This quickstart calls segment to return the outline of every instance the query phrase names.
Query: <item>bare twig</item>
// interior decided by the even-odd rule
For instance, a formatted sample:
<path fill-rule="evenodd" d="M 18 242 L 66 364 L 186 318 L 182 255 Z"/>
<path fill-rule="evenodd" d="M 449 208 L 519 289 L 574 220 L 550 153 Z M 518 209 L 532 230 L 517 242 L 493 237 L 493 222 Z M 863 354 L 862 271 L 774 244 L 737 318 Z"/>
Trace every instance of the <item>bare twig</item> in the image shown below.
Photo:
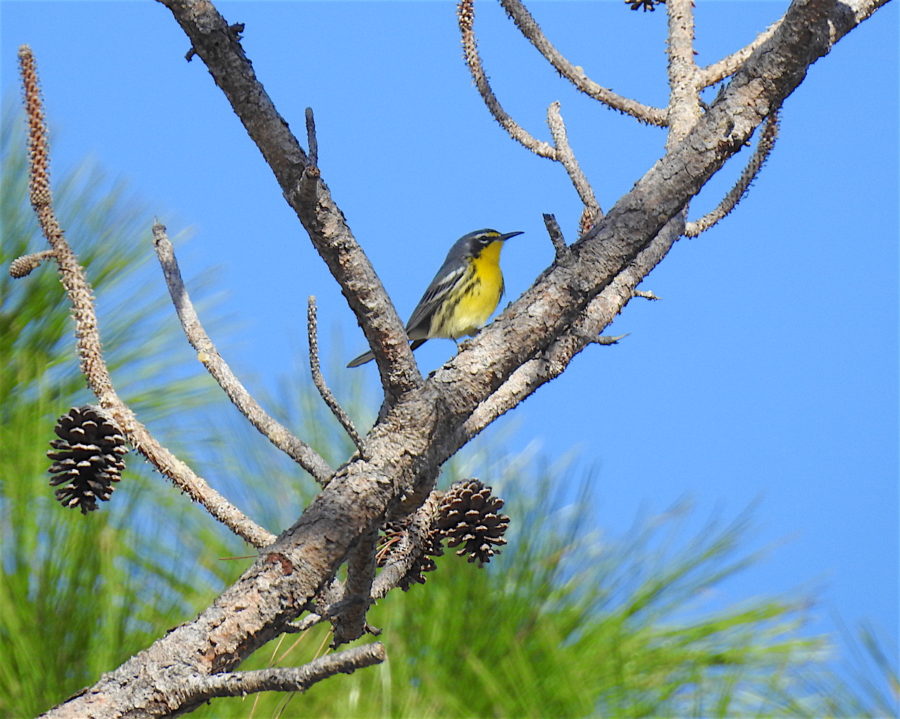
<path fill-rule="evenodd" d="M 754 51 L 773 35 L 781 23 L 781 18 L 756 37 L 753 41 L 746 46 L 726 57 L 701 69 L 700 73 L 700 87 L 708 87 L 735 73 Z"/>
<path fill-rule="evenodd" d="M 323 400 L 350 437 L 358 449 L 362 457 L 366 457 L 365 445 L 352 420 L 343 409 L 327 385 L 321 370 L 319 357 L 317 335 L 317 308 L 315 296 L 308 296 L 308 312 L 307 316 L 308 324 L 309 358 L 313 381 Z"/>
<path fill-rule="evenodd" d="M 310 165 L 314 167 L 318 167 L 318 146 L 317 137 L 314 114 L 311 107 L 307 107 L 305 111 L 306 126 L 308 146 L 308 156 Z"/>
<path fill-rule="evenodd" d="M 731 212 L 746 195 L 750 187 L 773 149 L 777 138 L 779 123 L 777 110 L 765 122 L 756 148 L 735 184 L 722 200 L 717 207 L 696 221 L 686 223 L 684 234 L 690 237 L 695 237 L 712 227 Z"/>
<path fill-rule="evenodd" d="M 344 589 L 344 601 L 359 600 L 351 602 L 346 610 L 339 613 L 333 623 L 334 629 L 333 648 L 357 639 L 366 632 L 366 614 L 371 602 L 370 598 L 375 571 L 375 555 L 378 533 L 376 529 L 361 537 L 355 547 L 351 550 L 347 565 L 347 577 Z"/>
<path fill-rule="evenodd" d="M 350 674 L 357 670 L 383 662 L 387 656 L 382 642 L 375 642 L 320 657 L 301 667 L 295 668 L 279 667 L 252 671 L 223 673 L 192 677 L 184 690 L 184 698 L 193 705 L 217 697 L 235 697 L 263 691 L 304 691 L 317 682 L 339 673 Z"/>
<path fill-rule="evenodd" d="M 172 244 L 163 225 L 157 222 L 152 229 L 155 250 L 171 297 L 184 332 L 190 344 L 197 352 L 197 357 L 236 407 L 260 433 L 304 468 L 321 485 L 326 484 L 333 472 L 326 462 L 314 449 L 298 438 L 265 411 L 246 389 L 224 360 L 203 327 L 186 290 Z"/>
<path fill-rule="evenodd" d="M 568 250 L 564 237 L 554 214 L 544 213 L 542 216 L 552 244 L 553 244 L 556 260 L 559 261 L 565 256 Z"/>
<path fill-rule="evenodd" d="M 501 4 L 522 33 L 562 76 L 569 80 L 578 90 L 599 101 L 613 109 L 630 115 L 642 122 L 658 126 L 665 126 L 667 122 L 665 110 L 647 105 L 619 95 L 591 80 L 587 76 L 582 68 L 574 65 L 559 52 L 546 37 L 538 24 L 519 0 L 501 0 Z"/>
<path fill-rule="evenodd" d="M 638 297 L 653 301 L 657 301 L 661 299 L 661 298 L 651 291 L 641 290 L 635 290 L 631 293 L 633 297 Z"/>
<path fill-rule="evenodd" d="M 548 106 L 547 119 L 549 128 L 556 148 L 558 161 L 562 164 L 570 178 L 585 208 L 589 214 L 591 225 L 602 217 L 602 211 L 591 186 L 583 172 L 569 144 L 565 124 L 561 115 L 559 102 L 553 102 Z"/>
<path fill-rule="evenodd" d="M 626 333 L 616 336 L 610 336 L 602 335 L 588 339 L 588 341 L 595 344 L 604 345 L 610 345 L 617 344 L 621 340 L 628 336 L 631 333 Z"/>
<path fill-rule="evenodd" d="M 516 123 L 504 109 L 495 95 L 484 71 L 478 51 L 473 27 L 474 23 L 474 0 L 460 0 L 457 11 L 464 52 L 464 57 L 477 88 L 487 107 L 496 120 L 512 138 L 537 155 L 554 160 L 558 159 L 557 150 L 548 143 L 538 140 Z"/>
<path fill-rule="evenodd" d="M 137 419 L 132 411 L 116 394 L 103 354 L 91 287 L 77 258 L 66 240 L 54 212 L 49 177 L 49 152 L 34 59 L 30 47 L 24 45 L 18 50 L 25 95 L 26 110 L 29 126 L 30 198 L 43 233 L 50 244 L 57 262 L 61 281 L 72 304 L 77 346 L 81 362 L 81 370 L 102 408 L 108 412 L 132 445 L 177 486 L 205 508 L 209 513 L 249 543 L 259 548 L 271 544 L 275 537 L 243 514 L 157 441 Z"/>

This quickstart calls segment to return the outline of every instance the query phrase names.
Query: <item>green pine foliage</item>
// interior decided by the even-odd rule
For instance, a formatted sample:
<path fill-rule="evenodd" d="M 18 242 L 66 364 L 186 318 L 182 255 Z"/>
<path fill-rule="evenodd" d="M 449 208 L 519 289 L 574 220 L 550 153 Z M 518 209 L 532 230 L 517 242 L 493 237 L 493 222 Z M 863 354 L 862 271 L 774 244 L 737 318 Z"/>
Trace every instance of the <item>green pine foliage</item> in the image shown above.
<path fill-rule="evenodd" d="M 729 579 L 762 558 L 748 551 L 747 517 L 687 532 L 685 507 L 639 520 L 622 538 L 598 533 L 591 484 L 599 480 L 564 467 L 537 469 L 533 456 L 502 457 L 502 436 L 492 433 L 490 454 L 473 448 L 447 465 L 444 484 L 477 471 L 505 499 L 512 521 L 508 547 L 485 568 L 477 568 L 448 550 L 424 586 L 393 592 L 370 611 L 369 623 L 381 628 L 390 659 L 382 665 L 327 679 L 303 695 L 273 693 L 214 701 L 196 711 L 197 717 L 435 717 L 578 717 L 891 716 L 896 709 L 897 678 L 885 648 L 869 633 L 861 644 L 861 681 L 839 679 L 823 661 L 831 656 L 829 639 L 803 634 L 806 597 L 758 597 L 734 604 L 720 598 Z M 0 276 L 0 563 L 0 717 L 32 717 L 87 685 L 202 609 L 252 561 L 244 545 L 214 524 L 131 454 L 125 477 L 108 504 L 88 516 L 61 508 L 52 497 L 45 454 L 56 416 L 89 398 L 78 375 L 68 309 L 51 265 L 20 281 Z M 155 272 L 141 280 L 150 251 L 149 215 L 91 169 L 82 168 L 59 184 L 56 194 L 68 237 L 86 265 L 101 303 L 101 325 L 114 375 L 124 395 L 166 443 L 177 447 L 184 430 L 201 426 L 209 433 L 197 466 L 229 467 L 222 490 L 274 532 L 294 520 L 316 489 L 307 476 L 231 413 L 212 403 L 208 378 L 167 367 L 175 346 L 190 357 Z M 2 262 L 43 247 L 28 206 L 23 144 L 8 111 L 3 120 Z M 336 465 L 353 451 L 306 379 L 286 381 L 264 403 Z M 328 623 L 300 635 L 284 635 L 260 650 L 240 667 L 297 666 L 329 650 Z M 359 383 L 334 387 L 347 406 L 372 407 Z"/>

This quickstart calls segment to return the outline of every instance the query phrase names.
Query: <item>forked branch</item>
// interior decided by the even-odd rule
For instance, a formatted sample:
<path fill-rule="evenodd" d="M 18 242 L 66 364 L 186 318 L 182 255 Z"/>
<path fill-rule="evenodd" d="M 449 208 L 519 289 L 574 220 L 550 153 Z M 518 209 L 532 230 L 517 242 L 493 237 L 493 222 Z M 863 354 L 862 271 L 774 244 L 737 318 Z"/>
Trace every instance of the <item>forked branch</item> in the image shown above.
<path fill-rule="evenodd" d="M 658 126 L 667 126 L 667 118 L 665 109 L 649 106 L 620 95 L 598 84 L 589 78 L 581 67 L 573 65 L 566 57 L 562 55 L 546 37 L 538 24 L 530 13 L 519 0 L 500 0 L 502 6 L 521 32 L 561 75 L 570 81 L 579 91 L 617 111 L 630 115 L 641 122 Z"/>

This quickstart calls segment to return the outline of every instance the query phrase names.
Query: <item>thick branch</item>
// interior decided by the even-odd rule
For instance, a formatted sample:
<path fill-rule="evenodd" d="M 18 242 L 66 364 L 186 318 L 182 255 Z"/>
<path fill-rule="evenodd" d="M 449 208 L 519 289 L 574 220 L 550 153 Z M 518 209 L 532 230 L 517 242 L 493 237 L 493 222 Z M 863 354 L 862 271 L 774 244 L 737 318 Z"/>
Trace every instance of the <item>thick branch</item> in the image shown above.
<path fill-rule="evenodd" d="M 100 404 L 114 420 L 130 443 L 162 473 L 191 498 L 201 504 L 211 515 L 257 549 L 271 544 L 275 537 L 246 516 L 154 438 L 116 392 L 103 353 L 91 286 L 77 258 L 65 238 L 53 208 L 49 174 L 49 152 L 34 59 L 29 46 L 21 46 L 19 53 L 29 127 L 30 197 L 41 228 L 51 247 L 59 269 L 60 280 L 72 305 L 77 348 L 81 362 L 81 371 Z"/>
<path fill-rule="evenodd" d="M 588 78 L 583 69 L 574 65 L 554 47 L 546 37 L 538 24 L 519 0 L 500 0 L 503 7 L 522 33 L 562 76 L 569 80 L 579 91 L 599 101 L 613 109 L 632 116 L 645 123 L 664 127 L 667 123 L 666 112 L 659 108 L 648 106 L 626 97 L 619 95 Z"/>
<path fill-rule="evenodd" d="M 174 252 L 174 248 L 163 225 L 156 223 L 152 229 L 155 248 L 171 298 L 188 341 L 198 354 L 198 358 L 237 408 L 261 434 L 305 469 L 321 485 L 326 484 L 333 471 L 319 454 L 269 415 L 250 394 L 234 374 L 222 357 L 203 327 L 186 290 Z"/>
<path fill-rule="evenodd" d="M 393 398 L 421 384 L 421 377 L 410 349 L 403 325 L 372 266 L 347 225 L 343 215 L 317 171 L 313 173 L 306 154 L 260 83 L 236 36 L 212 3 L 205 0 L 158 0 L 170 10 L 191 41 L 194 51 L 203 61 L 272 170 L 287 200 L 306 229 L 314 246 L 339 284 L 373 350 L 386 394 Z"/>

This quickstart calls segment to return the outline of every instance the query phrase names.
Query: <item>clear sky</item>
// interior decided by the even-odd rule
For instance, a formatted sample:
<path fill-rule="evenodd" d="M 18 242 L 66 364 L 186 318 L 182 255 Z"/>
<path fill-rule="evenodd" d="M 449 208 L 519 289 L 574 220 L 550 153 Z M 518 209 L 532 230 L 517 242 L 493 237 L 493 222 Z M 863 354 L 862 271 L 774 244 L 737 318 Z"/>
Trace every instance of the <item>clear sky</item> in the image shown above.
<path fill-rule="evenodd" d="M 822 601 L 813 609 L 812 631 L 867 621 L 887 637 L 898 633 L 898 7 L 891 2 L 811 68 L 805 83 L 785 102 L 779 143 L 747 199 L 719 227 L 695 240 L 682 240 L 643 284 L 664 300 L 632 302 L 609 331 L 630 334 L 619 346 L 588 348 L 565 374 L 500 422 L 512 450 L 537 443 L 549 461 L 576 454 L 573 474 L 591 471 L 598 488 L 597 526 L 621 533 L 640 511 L 660 512 L 686 497 L 694 501 L 698 527 L 710 516 L 733 517 L 756 500 L 756 546 L 779 543 L 767 560 L 727 585 L 727 600 L 811 588 Z M 553 258 L 540 213 L 555 212 L 569 241 L 574 240 L 579 204 L 561 168 L 515 145 L 488 116 L 462 62 L 454 4 L 447 2 L 272 2 L 220 4 L 229 21 L 246 23 L 243 45 L 282 115 L 301 134 L 305 106 L 316 109 L 322 173 L 405 319 L 453 240 L 472 229 L 524 230 L 504 251 L 507 299 L 515 299 Z M 274 386 L 305 346 L 305 297 L 318 295 L 323 355 L 350 358 L 365 348 L 362 333 L 259 155 L 199 60 L 183 60 L 190 44 L 165 8 L 153 2 L 12 2 L 2 0 L 2 80 L 4 97 L 18 97 L 16 47 L 28 42 L 36 53 L 53 137 L 53 167 L 63 171 L 89 154 L 153 205 L 172 233 L 191 230 L 178 255 L 187 277 L 217 265 L 225 310 L 243 324 L 240 335 L 220 349 L 252 386 Z M 548 67 L 494 4 L 479 3 L 476 25 L 486 69 L 503 104 L 532 133 L 549 140 L 544 121 L 547 104 L 559 99 L 574 148 L 607 210 L 659 157 L 665 135 L 608 110 L 574 92 Z M 531 9 L 553 42 L 596 81 L 648 103 L 665 103 L 664 12 L 632 13 L 620 2 L 534 2 Z M 706 65 L 747 42 L 782 13 L 788 2 L 700 2 L 697 8 L 697 61 Z M 693 219 L 714 205 L 743 165 L 743 154 L 694 202 Z M 416 353 L 423 370 L 435 368 L 455 351 L 451 342 L 434 340 Z M 376 369 L 371 365 L 358 371 L 377 389 Z"/>

